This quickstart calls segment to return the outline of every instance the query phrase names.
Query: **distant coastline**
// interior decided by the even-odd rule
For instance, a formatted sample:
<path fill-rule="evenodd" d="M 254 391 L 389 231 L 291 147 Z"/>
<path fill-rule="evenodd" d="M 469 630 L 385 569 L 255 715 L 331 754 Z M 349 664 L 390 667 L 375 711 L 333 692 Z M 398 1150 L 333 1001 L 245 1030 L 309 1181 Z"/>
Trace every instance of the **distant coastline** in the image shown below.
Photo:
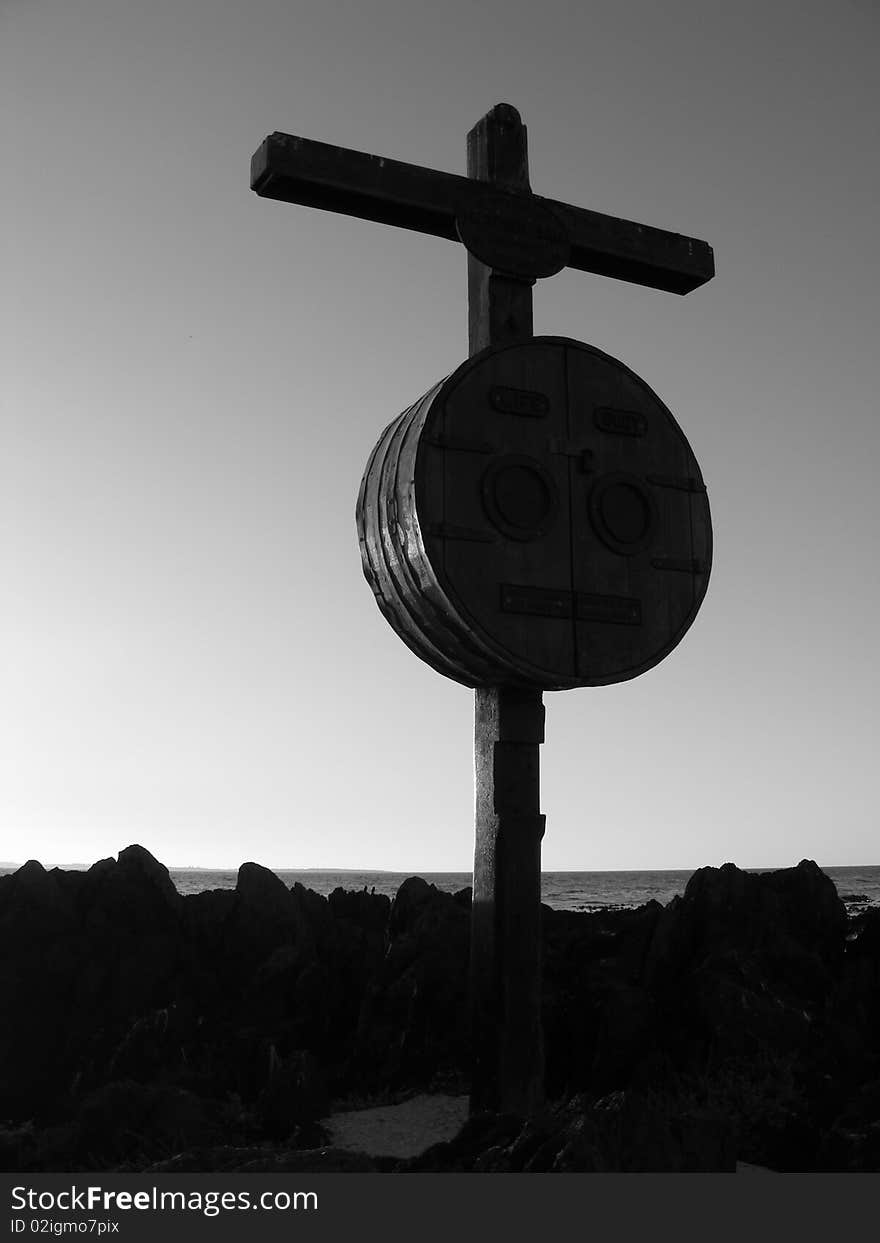
<path fill-rule="evenodd" d="M 472 866 L 442 869 L 405 868 L 315 866 L 309 867 L 260 863 L 269 870 L 276 873 L 359 875 L 366 873 L 385 876 L 412 875 L 425 876 L 472 873 Z M 644 867 L 596 868 L 542 868 L 545 874 L 597 875 L 619 875 L 649 872 L 657 875 L 698 871 L 704 864 L 694 866 L 657 868 Z M 181 865 L 169 863 L 164 865 L 171 872 L 237 873 L 241 865 Z M 74 862 L 45 862 L 38 860 L 47 871 L 53 869 L 87 871 L 98 859 L 90 863 Z M 735 864 L 742 871 L 753 873 L 772 872 L 794 866 L 798 859 L 784 863 L 753 866 Z M 880 863 L 840 864 L 817 863 L 822 871 L 860 870 L 880 867 Z M 29 859 L 21 859 L 17 861 L 0 860 L 0 871 L 13 871 L 23 866 Z"/>

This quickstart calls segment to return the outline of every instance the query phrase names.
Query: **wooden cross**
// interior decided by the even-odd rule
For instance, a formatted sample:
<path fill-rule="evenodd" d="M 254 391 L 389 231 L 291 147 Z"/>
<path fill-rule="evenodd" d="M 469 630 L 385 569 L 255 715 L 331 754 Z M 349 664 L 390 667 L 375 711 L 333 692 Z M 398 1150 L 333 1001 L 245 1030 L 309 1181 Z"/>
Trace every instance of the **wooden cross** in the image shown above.
<path fill-rule="evenodd" d="M 472 356 L 487 347 L 511 344 L 532 337 L 532 285 L 566 266 L 684 295 L 714 276 L 713 252 L 708 243 L 533 195 L 529 185 L 526 131 L 515 108 L 500 103 L 478 122 L 467 138 L 467 178 L 280 133 L 267 137 L 252 159 L 251 186 L 260 196 L 315 207 L 461 241 L 468 251 L 469 346 Z M 472 1111 L 491 1109 L 528 1114 L 542 1102 L 540 849 L 545 823 L 539 809 L 539 747 L 545 736 L 541 691 L 492 686 L 475 691 L 475 844 L 470 987 L 473 1028 Z"/>

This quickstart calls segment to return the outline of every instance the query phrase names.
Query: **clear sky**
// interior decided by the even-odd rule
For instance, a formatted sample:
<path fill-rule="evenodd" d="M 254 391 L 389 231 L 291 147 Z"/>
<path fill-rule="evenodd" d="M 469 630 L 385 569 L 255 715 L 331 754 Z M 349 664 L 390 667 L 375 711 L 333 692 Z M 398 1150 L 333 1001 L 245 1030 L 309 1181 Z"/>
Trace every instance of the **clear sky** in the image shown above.
<path fill-rule="evenodd" d="M 0 859 L 92 862 L 138 840 L 168 865 L 469 869 L 473 844 L 472 693 L 420 663 L 386 625 L 362 576 L 353 513 L 361 471 L 382 426 L 467 356 L 465 251 L 451 242 L 262 199 L 249 190 L 250 154 L 275 129 L 462 173 L 467 129 L 497 101 L 514 103 L 528 126 L 532 184 L 537 193 L 702 238 L 715 247 L 716 280 L 683 298 L 569 270 L 535 286 L 535 331 L 577 337 L 625 361 L 664 399 L 689 438 L 709 487 L 716 555 L 708 595 L 692 629 L 664 663 L 628 684 L 548 694 L 542 777 L 546 869 L 681 868 L 732 861 L 744 866 L 877 863 L 879 462 L 877 221 L 880 10 L 871 0 L 597 0 L 484 0 L 0 0 L 0 73 L 5 132 L 2 415 L 2 738 L 0 742 Z"/>

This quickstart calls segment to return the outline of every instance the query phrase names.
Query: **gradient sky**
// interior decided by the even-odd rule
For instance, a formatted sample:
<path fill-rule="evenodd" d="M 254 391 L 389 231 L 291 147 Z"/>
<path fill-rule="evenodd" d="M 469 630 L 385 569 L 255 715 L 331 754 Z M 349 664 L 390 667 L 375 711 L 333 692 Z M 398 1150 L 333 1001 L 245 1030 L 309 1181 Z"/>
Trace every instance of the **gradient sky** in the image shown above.
<path fill-rule="evenodd" d="M 472 693 L 417 661 L 385 623 L 362 576 L 353 513 L 361 472 L 382 426 L 467 356 L 465 251 L 451 242 L 258 198 L 249 189 L 249 157 L 275 129 L 462 173 L 467 129 L 497 101 L 514 103 L 528 126 L 533 189 L 554 198 L 706 239 L 715 247 L 717 278 L 685 299 L 570 270 L 535 286 L 535 329 L 588 341 L 630 365 L 667 403 L 691 442 L 709 487 L 716 552 L 709 593 L 693 627 L 666 661 L 638 679 L 611 687 L 548 694 L 542 782 L 545 869 L 682 868 L 733 861 L 744 867 L 880 863 L 877 820 L 879 488 L 877 221 L 880 9 L 868 0 L 810 2 L 446 0 L 0 0 L 2 111 L 7 119 L 0 504 L 3 599 L 0 859 L 92 862 L 138 840 L 168 865 L 470 869 L 473 843 Z"/>

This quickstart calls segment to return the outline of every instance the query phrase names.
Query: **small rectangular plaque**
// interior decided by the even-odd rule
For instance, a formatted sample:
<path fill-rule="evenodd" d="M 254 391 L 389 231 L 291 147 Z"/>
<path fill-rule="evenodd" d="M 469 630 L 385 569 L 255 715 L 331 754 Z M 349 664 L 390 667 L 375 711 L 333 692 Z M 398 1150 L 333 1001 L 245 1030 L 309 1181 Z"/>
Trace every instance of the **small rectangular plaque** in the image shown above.
<path fill-rule="evenodd" d="M 490 391 L 489 398 L 493 407 L 500 412 L 529 417 L 544 417 L 548 414 L 550 406 L 548 397 L 541 392 L 502 386 L 494 386 Z"/>
<path fill-rule="evenodd" d="M 637 412 L 608 408 L 600 408 L 595 411 L 594 418 L 595 425 L 602 431 L 613 434 L 637 437 L 644 437 L 647 432 L 647 421 L 644 415 Z"/>
<path fill-rule="evenodd" d="M 501 611 L 549 617 L 570 618 L 574 614 L 578 620 L 620 625 L 640 625 L 642 621 L 641 601 L 634 598 L 543 588 L 501 584 Z"/>
<path fill-rule="evenodd" d="M 576 593 L 576 615 L 578 620 L 621 625 L 640 625 L 642 620 L 641 601 L 635 598 L 619 597 L 608 595 L 585 593 Z"/>
<path fill-rule="evenodd" d="M 673 571 L 689 573 L 703 573 L 705 569 L 705 563 L 697 559 L 663 558 L 652 558 L 651 564 L 654 568 L 665 571 Z"/>
<path fill-rule="evenodd" d="M 692 476 L 670 476 L 654 474 L 650 474 L 646 476 L 648 482 L 654 485 L 694 493 L 706 493 L 706 485 Z"/>
<path fill-rule="evenodd" d="M 572 593 L 566 590 L 501 584 L 501 609 L 505 612 L 551 617 L 568 618 L 572 616 Z"/>

